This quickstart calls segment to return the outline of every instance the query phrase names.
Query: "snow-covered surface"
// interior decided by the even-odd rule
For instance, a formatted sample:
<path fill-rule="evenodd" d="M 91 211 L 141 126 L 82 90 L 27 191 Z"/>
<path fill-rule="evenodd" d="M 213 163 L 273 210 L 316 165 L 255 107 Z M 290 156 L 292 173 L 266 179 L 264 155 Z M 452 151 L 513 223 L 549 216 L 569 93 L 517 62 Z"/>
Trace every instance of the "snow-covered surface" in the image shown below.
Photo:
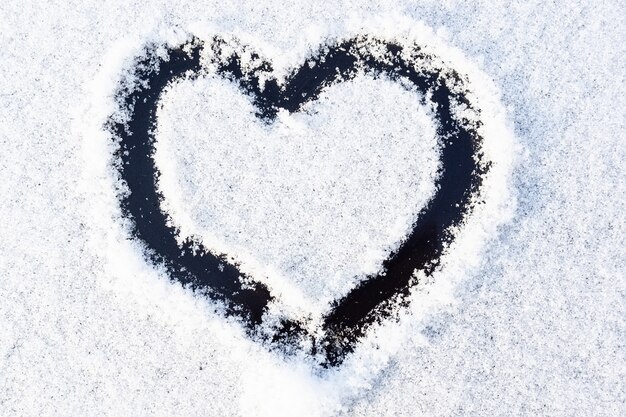
<path fill-rule="evenodd" d="M 326 310 L 331 301 L 347 293 L 360 275 L 376 273 L 389 251 L 408 231 L 417 214 L 433 194 L 439 156 L 435 124 L 416 94 L 391 81 L 362 76 L 352 82 L 339 84 L 326 90 L 321 97 L 293 115 L 281 111 L 276 122 L 268 125 L 255 116 L 255 108 L 233 83 L 217 78 L 178 83 L 163 99 L 159 119 L 156 158 L 161 175 L 159 182 L 167 203 L 176 207 L 169 210 L 181 229 L 181 238 L 195 234 L 218 253 L 228 253 L 243 263 L 242 268 L 254 276 L 268 276 L 270 286 L 284 294 L 293 294 L 293 302 L 309 310 Z M 256 269 L 273 271 L 265 274 Z M 368 126 L 366 120 L 377 120 Z"/>
<path fill-rule="evenodd" d="M 9 0 L 0 4 L 0 217 L 0 415 L 209 415 L 223 416 L 536 415 L 623 415 L 626 411 L 625 293 L 624 150 L 624 6 L 621 2 L 599 4 L 459 2 L 324 2 L 288 5 L 277 1 L 225 2 L 91 2 L 27 3 Z M 378 328 L 342 369 L 320 374 L 299 359 L 286 360 L 247 339 L 239 326 L 214 313 L 212 304 L 187 292 L 146 263 L 136 242 L 128 240 L 116 207 L 114 178 L 106 168 L 113 147 L 93 124 L 111 112 L 109 97 L 124 65 L 149 39 L 170 36 L 173 26 L 201 33 L 229 33 L 263 50 L 281 69 L 293 66 L 326 37 L 367 31 L 419 32 L 479 78 L 485 74 L 494 83 L 476 83 L 477 93 L 492 98 L 496 86 L 518 144 L 489 150 L 501 163 L 501 178 L 489 184 L 493 199 L 451 250 L 449 266 L 413 298 L 413 307 L 397 323 Z M 399 112 L 417 99 L 392 83 L 362 79 L 358 83 L 338 85 L 305 113 L 281 117 L 275 126 L 254 125 L 249 102 L 226 82 L 207 79 L 176 85 L 164 101 L 156 156 L 163 174 L 161 187 L 184 233 L 200 234 L 213 245 L 235 252 L 249 268 L 271 268 L 270 282 L 298 304 L 307 299 L 313 309 L 347 290 L 356 272 L 375 268 L 385 245 L 392 245 L 430 193 L 438 159 L 429 111 Z M 208 136 L 177 123 L 186 117 L 210 127 L 212 152 L 202 152 Z M 340 178 L 344 203 L 328 185 L 345 163 L 353 167 Z M 229 119 L 206 100 L 217 95 L 231 110 Z M 385 176 L 366 177 L 376 163 L 386 167 Z M 231 196 L 224 184 L 237 181 L 244 191 Z M 260 178 L 259 185 L 238 174 L 243 168 Z M 343 240 L 357 228 L 361 246 Z M 332 133 L 340 130 L 346 141 L 338 149 Z M 307 187 L 319 186 L 318 200 L 311 200 Z M 290 190 L 290 198 L 276 190 L 275 182 Z M 328 214 L 345 209 L 344 222 Z M 217 170 L 216 161 L 238 169 Z M 244 220 L 246 234 L 233 236 Z M 213 195 L 233 200 L 225 207 Z M 172 139 L 182 136 L 192 148 Z M 366 125 L 374 114 L 379 125 Z M 380 140 L 384 129 L 393 140 Z M 314 225 L 311 236 L 301 228 Z M 517 164 L 509 160 L 518 148 Z"/>

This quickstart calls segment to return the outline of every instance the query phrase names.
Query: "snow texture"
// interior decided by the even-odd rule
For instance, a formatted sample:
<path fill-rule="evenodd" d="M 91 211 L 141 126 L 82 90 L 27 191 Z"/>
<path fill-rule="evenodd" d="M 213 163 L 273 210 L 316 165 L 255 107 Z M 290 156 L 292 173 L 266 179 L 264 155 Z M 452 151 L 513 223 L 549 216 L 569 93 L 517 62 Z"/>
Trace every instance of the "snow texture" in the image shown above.
<path fill-rule="evenodd" d="M 0 4 L 0 217 L 0 410 L 0 415 L 404 416 L 427 415 L 580 415 L 617 416 L 626 414 L 626 256 L 624 208 L 625 43 L 626 12 L 621 2 L 582 3 L 562 2 L 315 2 L 289 5 L 276 1 L 234 2 L 7 2 Z M 180 42 L 188 35 L 230 34 L 255 47 L 274 62 L 277 74 L 286 73 L 328 38 L 366 32 L 424 42 L 467 77 L 486 118 L 486 155 L 496 163 L 486 185 L 486 200 L 458 233 L 435 280 L 420 288 L 398 321 L 378 326 L 340 369 L 321 372 L 299 358 L 285 358 L 248 339 L 237 322 L 223 318 L 211 302 L 169 281 L 164 271 L 147 263 L 137 242 L 130 240 L 115 197 L 118 184 L 110 166 L 114 147 L 98 124 L 114 111 L 113 93 L 124 69 L 149 40 Z M 175 84 L 161 103 L 157 156 L 167 206 L 185 234 L 198 234 L 212 246 L 235 253 L 245 269 L 262 274 L 286 301 L 319 312 L 353 285 L 355 277 L 376 268 L 411 223 L 411 215 L 428 201 L 437 167 L 436 123 L 428 109 L 413 106 L 418 99 L 395 83 L 365 77 L 332 87 L 302 113 L 281 115 L 272 127 L 255 122 L 250 102 L 227 81 L 209 78 Z"/>
<path fill-rule="evenodd" d="M 206 246 L 212 239 L 219 242 L 209 246 L 219 253 L 233 254 L 253 276 L 263 276 L 253 269 L 269 269 L 278 272 L 267 274 L 284 295 L 293 294 L 295 304 L 322 312 L 335 299 L 347 293 L 359 275 L 376 272 L 394 244 L 408 233 L 416 215 L 433 194 L 439 156 L 435 124 L 415 93 L 407 91 L 397 83 L 363 76 L 352 82 L 339 84 L 326 90 L 320 98 L 291 116 L 285 111 L 269 126 L 255 116 L 255 106 L 231 83 L 220 79 L 188 81 L 170 90 L 162 101 L 156 159 L 161 173 L 160 184 L 167 202 L 177 207 L 169 212 L 182 229 L 181 237 L 200 233 Z M 376 124 L 364 129 L 361 121 L 376 120 Z M 253 260 L 245 262 L 245 254 L 255 253 Z"/>

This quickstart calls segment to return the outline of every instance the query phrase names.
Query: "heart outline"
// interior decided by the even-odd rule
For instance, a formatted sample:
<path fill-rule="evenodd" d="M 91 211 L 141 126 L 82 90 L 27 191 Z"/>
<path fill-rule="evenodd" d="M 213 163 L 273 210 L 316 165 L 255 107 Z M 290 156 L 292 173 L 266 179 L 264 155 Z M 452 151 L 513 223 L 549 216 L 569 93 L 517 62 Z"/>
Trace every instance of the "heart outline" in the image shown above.
<path fill-rule="evenodd" d="M 379 317 L 389 317 L 399 306 L 407 305 L 411 289 L 418 282 L 413 273 L 418 269 L 428 277 L 435 271 L 447 245 L 454 236 L 450 230 L 461 224 L 478 200 L 480 185 L 490 165 L 482 160 L 480 122 L 455 117 L 453 107 L 458 104 L 475 111 L 467 98 L 463 78 L 453 69 L 433 65 L 437 58 L 424 52 L 418 45 L 408 48 L 376 38 L 361 36 L 335 42 L 313 54 L 287 77 L 282 85 L 275 78 L 267 77 L 263 86 L 259 75 L 273 73 L 272 65 L 238 41 L 215 37 L 208 43 L 194 37 L 178 47 L 166 47 L 165 59 L 159 44 L 147 45 L 144 56 L 135 59 L 133 75 L 140 81 L 131 86 L 123 86 L 116 92 L 120 108 L 132 112 L 129 118 L 110 117 L 106 127 L 118 144 L 116 168 L 128 189 L 118 194 L 123 215 L 131 220 L 133 237 L 143 243 L 151 261 L 165 266 L 171 278 L 222 303 L 227 315 L 239 317 L 250 335 L 287 350 L 307 350 L 325 367 L 340 365 L 369 327 Z M 207 62 L 217 74 L 235 82 L 252 97 L 260 118 L 270 123 L 280 108 L 295 113 L 304 104 L 315 99 L 323 89 L 335 83 L 348 81 L 362 70 L 377 77 L 382 74 L 395 81 L 407 81 L 422 94 L 422 105 L 428 100 L 435 104 L 441 148 L 442 171 L 437 181 L 437 192 L 418 215 L 411 232 L 396 251 L 384 261 L 380 273 L 363 280 L 345 296 L 335 302 L 316 333 L 307 332 L 306 319 L 296 320 L 282 318 L 269 329 L 262 329 L 267 305 L 275 299 L 265 285 L 242 274 L 237 265 L 225 255 L 212 253 L 190 236 L 180 246 L 176 239 L 178 232 L 171 218 L 161 207 L 163 196 L 158 189 L 159 172 L 154 162 L 156 112 L 162 91 L 177 79 L 199 77 L 206 73 Z M 241 56 L 247 52 L 255 63 L 250 69 L 241 65 Z"/>

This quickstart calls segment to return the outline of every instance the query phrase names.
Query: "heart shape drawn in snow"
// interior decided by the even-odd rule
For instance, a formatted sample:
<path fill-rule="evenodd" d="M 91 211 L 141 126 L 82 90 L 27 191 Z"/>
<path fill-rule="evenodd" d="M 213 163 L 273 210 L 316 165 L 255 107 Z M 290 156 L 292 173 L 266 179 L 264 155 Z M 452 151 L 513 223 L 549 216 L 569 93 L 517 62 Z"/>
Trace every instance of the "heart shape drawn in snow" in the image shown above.
<path fill-rule="evenodd" d="M 281 82 L 274 77 L 272 64 L 238 41 L 215 37 L 207 41 L 191 37 L 178 46 L 150 44 L 135 61 L 131 77 L 126 78 L 117 91 L 119 112 L 109 118 L 106 128 L 119 144 L 115 166 L 128 189 L 118 195 L 123 214 L 132 223 L 132 237 L 143 243 L 150 261 L 164 266 L 171 278 L 223 305 L 224 314 L 238 318 L 252 337 L 288 352 L 303 351 L 313 356 L 325 367 L 338 366 L 353 350 L 372 323 L 389 316 L 408 303 L 409 295 L 418 282 L 417 276 L 430 276 L 440 266 L 440 258 L 454 237 L 453 229 L 458 228 L 480 200 L 481 186 L 490 166 L 483 153 L 480 114 L 467 97 L 469 90 L 463 77 L 417 45 L 408 46 L 369 36 L 358 36 L 330 43 L 310 56 L 302 66 L 295 69 Z M 157 112 L 160 98 L 165 88 L 180 79 L 201 77 L 210 73 L 235 82 L 242 92 L 251 96 L 259 119 L 271 125 L 279 111 L 298 112 L 304 104 L 314 101 L 324 89 L 336 83 L 347 82 L 360 74 L 387 78 L 419 93 L 423 104 L 431 107 L 438 123 L 441 168 L 433 197 L 417 215 L 412 229 L 399 246 L 384 262 L 379 272 L 362 280 L 347 294 L 334 302 L 328 312 L 314 324 L 306 317 L 293 318 L 268 307 L 277 302 L 266 285 L 241 272 L 231 256 L 209 251 L 197 238 L 189 237 L 180 242 L 175 222 L 162 206 L 163 196 L 158 187 L 159 172 L 154 159 L 156 139 Z"/>

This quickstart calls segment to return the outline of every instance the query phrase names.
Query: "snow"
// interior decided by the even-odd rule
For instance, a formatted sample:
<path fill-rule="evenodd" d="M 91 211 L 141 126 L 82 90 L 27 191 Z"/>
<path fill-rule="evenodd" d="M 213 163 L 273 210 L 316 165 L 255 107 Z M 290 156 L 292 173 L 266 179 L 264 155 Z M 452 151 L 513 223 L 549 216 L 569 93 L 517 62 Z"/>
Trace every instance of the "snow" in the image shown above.
<path fill-rule="evenodd" d="M 294 293 L 294 304 L 325 312 L 333 300 L 347 293 L 359 275 L 377 272 L 389 251 L 409 230 L 416 215 L 432 195 L 439 162 L 437 138 L 434 123 L 417 96 L 395 83 L 364 76 L 349 84 L 343 83 L 329 88 L 321 98 L 292 116 L 284 110 L 270 127 L 256 118 L 254 106 L 232 83 L 218 80 L 189 81 L 168 91 L 159 116 L 159 129 L 156 159 L 161 174 L 160 183 L 167 201 L 176 202 L 176 209 L 171 210 L 172 219 L 181 224 L 181 238 L 200 233 L 206 246 L 211 239 L 218 241 L 211 248 L 218 253 L 232 254 L 252 276 L 263 276 L 264 267 L 275 273 L 268 276 L 270 286 L 284 294 Z M 377 120 L 376 125 L 364 130 L 359 120 Z"/>
<path fill-rule="evenodd" d="M 0 193 L 0 298 L 0 410 L 2 415 L 312 415 L 621 415 L 626 411 L 625 312 L 624 133 L 624 6 L 619 2 L 586 3 L 416 2 L 316 2 L 288 5 L 276 1 L 236 2 L 8 2 L 0 4 Z M 165 272 L 146 263 L 138 243 L 129 239 L 115 199 L 116 179 L 110 168 L 112 147 L 97 123 L 112 111 L 114 87 L 130 61 L 150 39 L 178 42 L 190 32 L 202 37 L 214 33 L 233 34 L 274 60 L 278 74 L 287 72 L 327 38 L 365 32 L 421 40 L 467 75 L 486 116 L 486 155 L 497 163 L 486 187 L 486 202 L 459 232 L 435 281 L 419 289 L 398 321 L 377 326 L 341 368 L 322 373 L 299 358 L 286 359 L 248 339 L 236 321 L 224 319 L 210 302 L 168 281 Z M 390 82 L 362 77 L 354 85 L 338 84 L 306 112 L 281 116 L 276 126 L 260 126 L 250 116 L 250 103 L 227 82 L 208 78 L 175 86 L 163 103 L 157 158 L 163 172 L 162 189 L 183 230 L 236 253 L 247 269 L 263 272 L 288 302 L 319 310 L 352 285 L 356 272 L 376 268 L 386 245 L 394 245 L 413 213 L 430 196 L 437 160 L 432 117 L 426 108 L 400 114 L 395 109 L 410 107 L 417 98 Z M 197 125 L 213 126 L 212 153 L 192 151 L 206 146 L 207 137 L 195 125 L 177 125 L 193 103 Z M 347 163 L 355 167 L 344 179 L 345 206 L 327 184 Z M 242 191 L 226 206 L 206 195 L 229 196 L 218 175 L 240 182 Z M 205 99 L 218 95 L 239 116 L 227 119 Z M 350 213 L 358 206 L 364 216 L 326 226 L 338 208 Z M 245 169 L 263 179 L 258 189 L 236 174 Z M 361 247 L 345 240 L 347 230 L 362 230 Z M 386 176 L 366 178 L 372 164 L 384 164 Z M 294 192 L 294 199 L 277 192 L 274 184 L 283 180 Z M 240 165 L 237 170 L 219 170 L 218 160 Z M 346 141 L 339 150 L 333 133 L 341 128 Z M 311 201 L 306 187 L 320 186 L 318 200 Z M 245 218 L 245 235 L 231 237 Z M 372 115 L 388 124 L 366 126 Z M 261 203 L 262 210 L 246 210 L 249 202 Z M 391 140 L 381 141 L 382 130 L 391 130 Z M 316 223 L 311 236 L 298 231 Z M 178 136 L 197 146 L 181 146 Z M 355 113 L 367 115 L 352 124 Z M 265 149 L 248 145 L 263 142 Z"/>

